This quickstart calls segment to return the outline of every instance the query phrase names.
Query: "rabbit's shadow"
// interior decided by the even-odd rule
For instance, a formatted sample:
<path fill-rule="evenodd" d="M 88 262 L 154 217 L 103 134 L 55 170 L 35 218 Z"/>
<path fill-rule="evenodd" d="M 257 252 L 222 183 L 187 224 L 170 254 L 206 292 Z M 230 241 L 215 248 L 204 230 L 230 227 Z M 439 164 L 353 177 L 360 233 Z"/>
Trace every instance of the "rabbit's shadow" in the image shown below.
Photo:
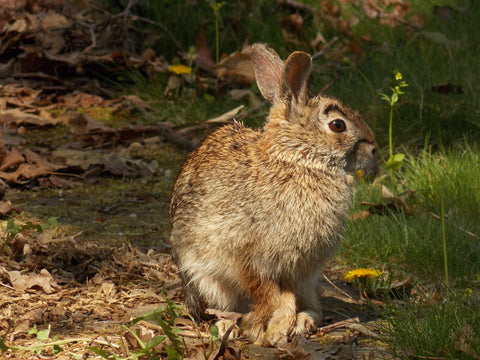
<path fill-rule="evenodd" d="M 350 285 L 339 282 L 323 282 L 321 287 L 322 291 L 322 306 L 324 314 L 323 326 L 348 319 L 357 319 L 361 322 L 368 322 L 376 320 L 379 316 L 378 311 L 375 307 L 375 301 L 361 298 L 357 289 Z"/>

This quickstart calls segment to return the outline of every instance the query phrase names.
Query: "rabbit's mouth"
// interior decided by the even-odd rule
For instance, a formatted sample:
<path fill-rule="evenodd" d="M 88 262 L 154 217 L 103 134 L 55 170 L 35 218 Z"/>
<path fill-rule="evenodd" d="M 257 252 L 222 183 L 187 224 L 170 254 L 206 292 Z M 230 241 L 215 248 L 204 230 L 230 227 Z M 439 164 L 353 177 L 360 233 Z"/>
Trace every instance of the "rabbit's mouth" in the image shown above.
<path fill-rule="evenodd" d="M 376 142 L 372 142 L 364 140 L 361 140 L 355 144 L 351 152 L 348 153 L 346 157 L 346 163 L 345 170 L 348 172 L 355 172 L 361 170 L 368 176 L 374 177 L 378 172 L 379 168 L 378 167 L 377 155 L 378 149 Z"/>

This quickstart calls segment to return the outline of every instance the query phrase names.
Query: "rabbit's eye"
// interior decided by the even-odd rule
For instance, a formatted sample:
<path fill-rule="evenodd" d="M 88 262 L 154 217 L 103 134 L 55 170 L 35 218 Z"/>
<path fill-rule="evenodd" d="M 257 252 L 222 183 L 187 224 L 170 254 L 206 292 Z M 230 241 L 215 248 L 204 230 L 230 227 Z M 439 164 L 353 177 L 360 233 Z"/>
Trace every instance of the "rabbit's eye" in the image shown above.
<path fill-rule="evenodd" d="M 339 132 L 344 132 L 346 129 L 346 125 L 344 121 L 340 119 L 338 119 L 331 121 L 329 124 L 329 128 L 334 132 L 341 133 Z"/>

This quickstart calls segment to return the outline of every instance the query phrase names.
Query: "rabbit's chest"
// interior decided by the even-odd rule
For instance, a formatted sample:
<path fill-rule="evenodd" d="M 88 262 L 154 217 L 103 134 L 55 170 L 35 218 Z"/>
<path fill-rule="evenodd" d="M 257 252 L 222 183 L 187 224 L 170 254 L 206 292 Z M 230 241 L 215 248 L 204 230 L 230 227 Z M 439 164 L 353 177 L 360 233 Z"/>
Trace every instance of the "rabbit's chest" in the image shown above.
<path fill-rule="evenodd" d="M 326 176 L 320 178 L 316 177 L 304 177 L 297 179 L 293 177 L 272 189 L 267 194 L 259 195 L 255 201 L 258 213 L 263 219 L 259 222 L 261 235 L 266 242 L 273 241 L 279 241 L 287 245 L 288 251 L 292 252 L 297 256 L 305 256 L 310 253 L 329 251 L 329 247 L 334 247 L 341 235 L 344 219 L 351 201 L 351 190 L 346 182 L 335 182 L 330 178 Z"/>

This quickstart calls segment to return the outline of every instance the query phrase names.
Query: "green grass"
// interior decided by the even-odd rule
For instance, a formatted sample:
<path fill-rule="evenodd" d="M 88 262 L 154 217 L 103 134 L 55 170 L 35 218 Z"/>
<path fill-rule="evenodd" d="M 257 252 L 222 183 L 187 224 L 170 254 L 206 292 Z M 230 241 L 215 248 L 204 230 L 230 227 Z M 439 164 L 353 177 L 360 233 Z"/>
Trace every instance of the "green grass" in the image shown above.
<path fill-rule="evenodd" d="M 478 309 L 479 301 L 474 299 L 467 292 L 440 302 L 428 302 L 419 305 L 395 308 L 387 318 L 385 329 L 389 342 L 393 344 L 392 353 L 396 358 L 405 359 L 418 359 L 422 358 L 437 359 L 476 359 L 480 353 L 480 337 L 478 336 L 480 328 L 480 318 Z"/>
<path fill-rule="evenodd" d="M 480 206 L 480 155 L 476 148 L 458 148 L 451 151 L 432 153 L 427 150 L 416 156 L 408 153 L 404 171 L 399 174 L 398 192 L 412 192 L 407 202 L 411 210 L 411 214 L 401 211 L 390 211 L 383 215 L 374 215 L 364 220 L 348 221 L 346 237 L 340 255 L 353 266 L 359 267 L 376 265 L 384 268 L 400 277 L 406 271 L 420 281 L 441 285 L 444 279 L 444 270 L 441 221 L 439 217 L 441 213 L 441 193 L 445 200 L 448 264 L 454 286 L 463 286 L 475 280 L 480 273 L 480 240 L 479 242 Z M 365 201 L 376 203 L 385 203 L 380 196 L 380 186 L 363 185 L 359 187 L 356 196 L 356 211 L 365 208 L 358 203 Z"/>
<path fill-rule="evenodd" d="M 397 173 L 397 191 L 410 194 L 406 202 L 410 211 L 392 210 L 382 215 L 373 215 L 366 219 L 347 222 L 345 239 L 337 256 L 350 268 L 368 267 L 383 270 L 385 278 L 377 286 L 389 287 L 395 282 L 410 279 L 408 288 L 401 296 L 402 302 L 392 301 L 385 291 L 376 293 L 387 305 L 379 310 L 388 325 L 385 331 L 392 353 L 400 358 L 453 358 L 462 359 L 473 358 L 471 351 L 478 356 L 480 348 L 480 261 L 480 153 L 476 147 L 457 147 L 448 151 L 432 152 L 425 150 L 418 155 L 408 154 L 405 166 L 402 172 Z M 380 184 L 362 184 L 357 187 L 355 211 L 363 209 L 359 202 L 386 203 L 381 197 Z M 441 194 L 444 198 L 446 247 L 450 285 L 448 290 L 445 279 L 441 219 Z M 462 346 L 462 339 L 469 334 L 470 338 Z"/>

